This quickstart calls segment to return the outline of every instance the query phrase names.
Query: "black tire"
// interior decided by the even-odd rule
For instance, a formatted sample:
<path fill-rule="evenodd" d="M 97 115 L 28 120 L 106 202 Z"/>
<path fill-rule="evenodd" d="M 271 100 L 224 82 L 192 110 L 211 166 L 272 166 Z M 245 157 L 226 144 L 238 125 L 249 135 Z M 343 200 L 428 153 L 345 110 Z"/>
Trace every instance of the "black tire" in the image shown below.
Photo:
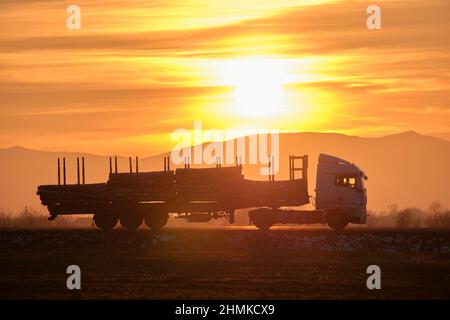
<path fill-rule="evenodd" d="M 97 227 L 103 230 L 108 231 L 114 228 L 117 224 L 118 220 L 117 216 L 111 214 L 105 213 L 98 213 L 94 214 L 94 222 Z"/>
<path fill-rule="evenodd" d="M 147 227 L 154 231 L 158 231 L 162 229 L 167 223 L 169 217 L 168 213 L 164 212 L 154 212 L 151 214 L 147 215 L 144 219 L 144 221 Z"/>
<path fill-rule="evenodd" d="M 263 231 L 267 231 L 268 230 L 272 227 L 273 223 L 271 219 L 270 213 L 261 212 L 261 211 L 257 209 L 252 211 L 249 216 L 252 223 L 259 229 Z"/>
<path fill-rule="evenodd" d="M 131 213 L 120 217 L 120 222 L 121 226 L 129 231 L 135 231 L 139 228 L 143 221 L 143 219 L 141 215 Z"/>
<path fill-rule="evenodd" d="M 349 222 L 347 218 L 343 212 L 338 210 L 332 210 L 327 213 L 327 223 L 332 229 L 336 231 L 340 231 L 344 229 L 348 224 Z"/>
<path fill-rule="evenodd" d="M 272 226 L 273 225 L 267 222 L 257 222 L 253 221 L 253 223 L 256 227 L 262 231 L 268 231 Z"/>

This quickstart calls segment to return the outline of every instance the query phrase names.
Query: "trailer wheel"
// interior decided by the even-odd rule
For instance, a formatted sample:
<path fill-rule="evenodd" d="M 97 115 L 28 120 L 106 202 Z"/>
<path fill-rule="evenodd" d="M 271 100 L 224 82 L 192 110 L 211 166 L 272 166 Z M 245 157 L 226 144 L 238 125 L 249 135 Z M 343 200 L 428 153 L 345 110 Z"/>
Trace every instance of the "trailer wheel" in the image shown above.
<path fill-rule="evenodd" d="M 117 224 L 118 220 L 119 219 L 115 216 L 110 214 L 104 213 L 98 213 L 94 214 L 94 222 L 97 227 L 106 231 L 111 230 Z"/>
<path fill-rule="evenodd" d="M 129 231 L 136 231 L 142 223 L 143 219 L 140 215 L 134 214 L 130 213 L 132 214 L 125 215 L 120 217 L 120 225 Z"/>
<path fill-rule="evenodd" d="M 262 231 L 268 231 L 272 226 L 272 224 L 268 222 L 263 222 L 261 221 L 257 222 L 253 221 L 253 223 L 256 227 Z"/>
<path fill-rule="evenodd" d="M 144 221 L 147 227 L 155 231 L 158 231 L 162 229 L 167 223 L 169 217 L 168 213 L 164 212 L 154 212 L 153 214 L 147 215 L 144 219 Z"/>
<path fill-rule="evenodd" d="M 327 213 L 327 218 L 326 216 L 327 223 L 333 230 L 338 231 L 342 230 L 347 226 L 348 222 L 348 220 L 343 212 L 338 210 L 332 210 Z"/>
<path fill-rule="evenodd" d="M 269 230 L 272 226 L 273 225 L 271 210 L 267 208 L 260 208 L 258 209 L 250 210 L 249 212 L 249 216 L 250 222 L 256 226 L 259 230 L 265 231 Z"/>

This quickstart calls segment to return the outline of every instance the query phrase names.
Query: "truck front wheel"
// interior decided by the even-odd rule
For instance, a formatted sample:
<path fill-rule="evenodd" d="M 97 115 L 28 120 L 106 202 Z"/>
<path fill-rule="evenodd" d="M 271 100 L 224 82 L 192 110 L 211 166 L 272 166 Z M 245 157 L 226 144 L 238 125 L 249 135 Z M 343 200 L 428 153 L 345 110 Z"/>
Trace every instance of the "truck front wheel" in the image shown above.
<path fill-rule="evenodd" d="M 94 216 L 94 222 L 97 227 L 106 231 L 111 230 L 116 225 L 118 221 L 117 217 L 111 214 L 105 213 L 95 213 Z"/>
<path fill-rule="evenodd" d="M 346 217 L 344 213 L 338 210 L 332 210 L 327 213 L 327 218 L 326 216 L 327 223 L 333 230 L 338 231 L 342 230 L 346 227 L 348 223 L 348 219 Z"/>
<path fill-rule="evenodd" d="M 146 226 L 151 229 L 155 231 L 158 231 L 162 229 L 167 223 L 169 217 L 168 213 L 164 212 L 155 212 L 146 216 L 144 219 Z"/>

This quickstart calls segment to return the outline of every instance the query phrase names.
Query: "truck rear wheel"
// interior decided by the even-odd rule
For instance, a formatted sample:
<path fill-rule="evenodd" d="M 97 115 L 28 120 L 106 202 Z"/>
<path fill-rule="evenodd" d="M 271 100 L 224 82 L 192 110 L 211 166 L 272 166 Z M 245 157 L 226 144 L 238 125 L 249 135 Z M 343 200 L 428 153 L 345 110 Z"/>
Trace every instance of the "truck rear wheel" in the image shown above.
<path fill-rule="evenodd" d="M 348 220 L 344 213 L 338 210 L 332 210 L 327 213 L 327 223 L 333 230 L 338 231 L 343 230 L 348 224 Z"/>
<path fill-rule="evenodd" d="M 106 231 L 110 230 L 116 226 L 118 219 L 117 217 L 111 214 L 105 213 L 95 213 L 94 216 L 94 222 L 97 227 Z"/>
<path fill-rule="evenodd" d="M 249 217 L 251 222 L 259 229 L 263 231 L 267 231 L 268 230 L 272 227 L 273 223 L 272 218 L 271 220 L 272 215 L 270 209 L 265 208 L 261 208 L 259 209 L 251 210 L 249 213 Z"/>
<path fill-rule="evenodd" d="M 120 225 L 129 231 L 136 231 L 142 223 L 143 219 L 140 215 L 134 214 L 127 214 L 129 215 L 124 215 L 120 217 Z"/>
<path fill-rule="evenodd" d="M 147 227 L 155 231 L 158 231 L 162 229 L 167 223 L 169 217 L 168 213 L 164 212 L 154 212 L 153 214 L 147 215 L 144 219 L 144 221 Z"/>

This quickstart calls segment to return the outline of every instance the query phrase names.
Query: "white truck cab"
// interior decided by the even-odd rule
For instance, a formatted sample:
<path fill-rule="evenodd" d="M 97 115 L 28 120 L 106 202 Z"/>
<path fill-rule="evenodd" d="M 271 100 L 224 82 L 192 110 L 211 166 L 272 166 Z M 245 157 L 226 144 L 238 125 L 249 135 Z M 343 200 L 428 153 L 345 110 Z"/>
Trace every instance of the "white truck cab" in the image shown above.
<path fill-rule="evenodd" d="M 317 168 L 316 187 L 316 209 L 326 212 L 326 219 L 328 224 L 335 229 L 341 229 L 349 223 L 364 224 L 366 221 L 366 211 L 367 197 L 364 182 L 367 178 L 364 172 L 357 166 L 345 160 L 326 154 L 320 154 Z"/>

